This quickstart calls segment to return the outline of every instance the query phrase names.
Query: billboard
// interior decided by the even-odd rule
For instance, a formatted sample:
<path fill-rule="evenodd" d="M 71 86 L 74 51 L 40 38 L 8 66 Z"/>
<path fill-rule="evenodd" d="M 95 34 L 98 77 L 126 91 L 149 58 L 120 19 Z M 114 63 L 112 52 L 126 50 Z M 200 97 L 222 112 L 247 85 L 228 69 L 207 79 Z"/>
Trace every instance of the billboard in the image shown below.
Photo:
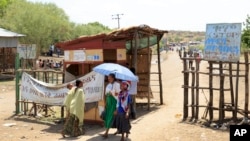
<path fill-rule="evenodd" d="M 211 61 L 216 61 L 231 62 L 235 62 L 239 61 L 240 55 L 241 34 L 241 23 L 221 23 L 219 24 L 207 24 L 206 27 L 206 36 L 205 41 L 204 56 L 204 60 Z"/>

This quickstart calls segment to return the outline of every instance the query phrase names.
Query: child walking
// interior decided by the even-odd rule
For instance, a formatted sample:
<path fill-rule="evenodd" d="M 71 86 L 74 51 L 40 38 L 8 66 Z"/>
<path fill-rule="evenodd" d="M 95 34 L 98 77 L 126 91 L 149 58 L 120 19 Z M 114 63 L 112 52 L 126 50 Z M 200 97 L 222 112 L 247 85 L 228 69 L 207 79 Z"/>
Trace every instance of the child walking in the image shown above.
<path fill-rule="evenodd" d="M 130 106 L 129 108 L 130 102 L 129 97 L 128 90 L 130 86 L 130 83 L 127 81 L 122 81 L 121 84 L 121 91 L 118 95 L 117 108 L 114 114 L 116 115 L 115 123 L 116 125 L 117 130 L 117 134 L 121 134 L 122 136 L 120 141 L 124 141 L 124 134 L 128 134 L 126 135 L 127 137 L 129 132 L 130 134 L 131 124 L 130 126 L 129 116 L 129 112 Z"/>

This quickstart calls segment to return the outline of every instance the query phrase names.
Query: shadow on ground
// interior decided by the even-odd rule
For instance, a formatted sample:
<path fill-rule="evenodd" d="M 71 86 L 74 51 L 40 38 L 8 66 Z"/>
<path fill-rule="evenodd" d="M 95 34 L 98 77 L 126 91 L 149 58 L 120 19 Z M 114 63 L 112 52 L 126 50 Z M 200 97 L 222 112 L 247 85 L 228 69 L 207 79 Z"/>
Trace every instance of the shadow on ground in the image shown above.
<path fill-rule="evenodd" d="M 43 132 L 60 134 L 62 129 L 63 129 L 64 122 L 55 122 L 53 121 L 58 120 L 58 118 L 54 118 L 54 119 L 51 117 L 47 118 L 43 117 L 42 119 L 40 118 L 36 118 L 32 116 L 28 116 L 20 115 L 17 116 L 13 115 L 8 118 L 5 120 L 12 119 L 18 121 L 35 124 L 46 125 L 45 129 L 41 130 Z M 141 120 L 148 114 L 151 114 L 155 112 L 160 109 L 160 106 L 155 104 L 151 105 L 149 111 L 146 103 L 145 105 L 141 105 L 137 107 L 137 118 L 135 119 L 131 119 L 131 124 L 132 126 L 135 125 Z M 95 136 L 96 135 L 101 133 L 105 131 L 105 130 L 106 129 L 98 124 L 89 123 L 85 123 L 84 127 L 86 131 L 85 135 L 90 136 L 94 136 L 94 137 L 88 140 L 89 141 L 91 141 L 102 140 L 101 134 L 100 136 Z M 120 140 L 120 135 L 115 136 L 110 133 L 110 139 L 108 138 L 107 140 Z M 76 140 L 79 138 L 62 138 L 59 140 Z M 129 139 L 126 140 L 129 141 Z"/>
<path fill-rule="evenodd" d="M 102 141 L 100 140 L 109 141 L 119 141 L 121 139 L 121 135 L 115 135 L 117 136 L 113 135 L 108 135 L 110 136 L 106 139 L 105 139 L 100 135 L 98 136 L 96 136 L 86 140 L 87 141 Z M 124 140 L 128 141 L 132 141 L 131 140 L 129 137 Z"/>

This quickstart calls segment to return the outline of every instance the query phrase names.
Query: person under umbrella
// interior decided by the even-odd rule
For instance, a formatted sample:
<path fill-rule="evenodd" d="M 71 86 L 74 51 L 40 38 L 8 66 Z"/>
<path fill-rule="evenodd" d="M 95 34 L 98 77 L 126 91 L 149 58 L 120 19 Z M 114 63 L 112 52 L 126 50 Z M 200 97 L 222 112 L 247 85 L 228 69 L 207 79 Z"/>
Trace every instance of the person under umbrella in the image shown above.
<path fill-rule="evenodd" d="M 131 102 L 128 91 L 130 87 L 130 82 L 126 81 L 122 81 L 121 84 L 121 90 L 119 94 L 118 95 L 117 103 L 116 108 L 117 108 L 115 112 L 114 113 L 116 119 L 115 120 L 115 125 L 117 129 L 117 134 L 122 134 L 121 141 L 124 141 L 124 135 L 125 133 L 127 138 L 130 131 L 131 127 L 129 119 L 130 103 Z"/>
<path fill-rule="evenodd" d="M 105 112 L 104 125 L 106 129 L 105 133 L 102 136 L 105 138 L 109 137 L 108 136 L 109 129 L 113 127 L 114 115 L 114 113 L 116 109 L 117 100 L 117 96 L 120 91 L 120 84 L 117 82 L 116 81 L 115 74 L 112 73 L 108 75 L 108 82 L 109 82 L 107 86 L 106 85 L 105 94 Z"/>

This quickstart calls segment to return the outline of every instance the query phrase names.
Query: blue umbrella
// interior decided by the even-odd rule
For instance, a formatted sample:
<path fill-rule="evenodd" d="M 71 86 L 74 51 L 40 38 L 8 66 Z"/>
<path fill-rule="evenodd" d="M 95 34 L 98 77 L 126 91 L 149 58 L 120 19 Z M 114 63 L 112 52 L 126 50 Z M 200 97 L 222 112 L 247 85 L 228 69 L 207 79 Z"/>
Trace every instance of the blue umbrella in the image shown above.
<path fill-rule="evenodd" d="M 117 79 L 133 81 L 138 81 L 138 78 L 127 68 L 121 65 L 112 63 L 104 63 L 102 64 L 101 64 L 93 68 L 94 71 L 101 74 L 106 75 L 108 75 L 112 73 L 116 75 L 115 76 Z"/>

